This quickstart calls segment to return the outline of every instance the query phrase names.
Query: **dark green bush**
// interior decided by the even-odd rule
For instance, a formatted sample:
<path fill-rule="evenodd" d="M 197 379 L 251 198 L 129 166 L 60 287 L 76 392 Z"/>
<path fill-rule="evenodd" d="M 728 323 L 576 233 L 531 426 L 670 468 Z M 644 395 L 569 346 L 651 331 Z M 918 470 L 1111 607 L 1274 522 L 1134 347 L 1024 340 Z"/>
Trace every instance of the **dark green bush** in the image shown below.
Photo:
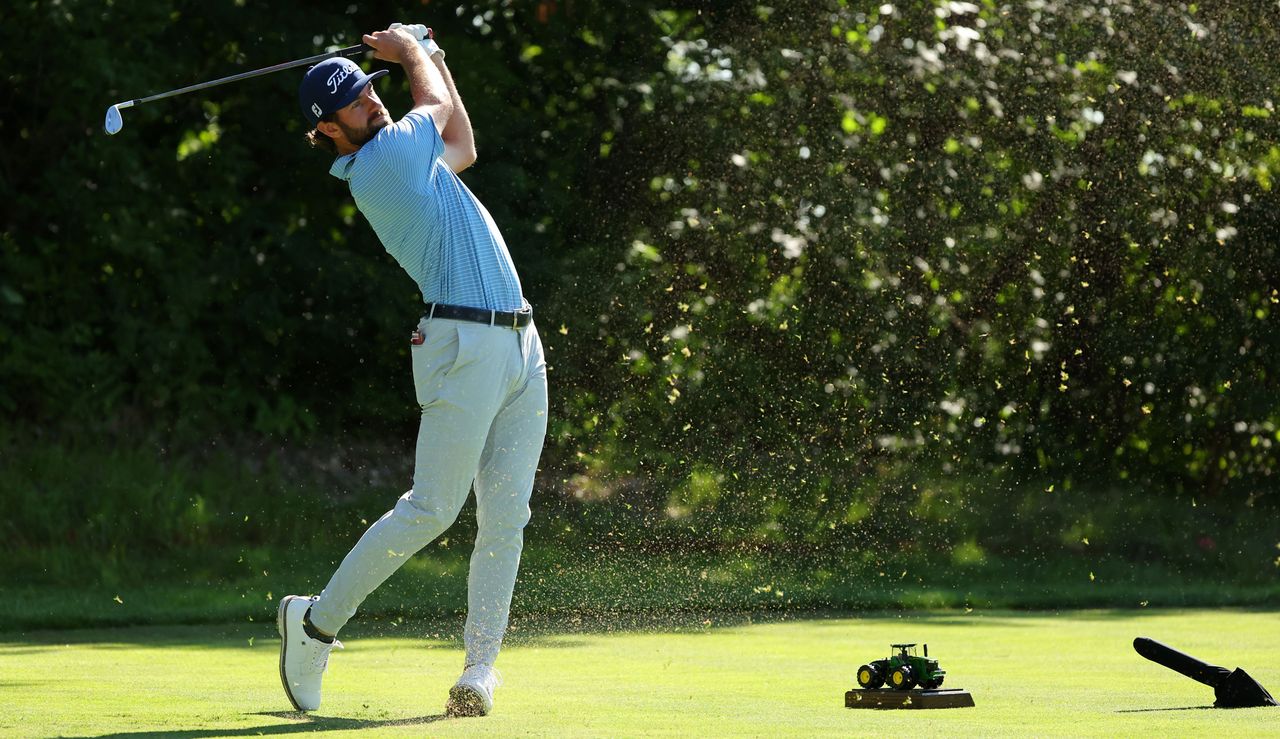
<path fill-rule="evenodd" d="M 1272 52 L 1280 43 L 1276 14 L 1259 4 L 1174 5 L 1146 0 L 888 3 L 875 7 L 831 1 L 762 3 L 473 3 L 451 9 L 372 2 L 330 12 L 296 4 L 25 3 L 4 12 L 0 167 L 0 417 L 14 438 L 95 440 L 107 449 L 154 437 L 193 450 L 207 437 L 250 435 L 282 446 L 338 436 L 403 440 L 414 432 L 405 340 L 419 300 L 318 155 L 302 147 L 291 72 L 126 110 L 124 132 L 108 139 L 98 125 L 107 104 L 308 54 L 396 18 L 435 25 L 476 125 L 481 161 L 465 177 L 504 228 L 549 349 L 554 410 L 540 493 L 560 516 L 607 528 L 625 520 L 683 541 L 846 543 L 944 549 L 971 541 L 1013 552 L 1086 538 L 1140 554 L 1149 540 L 1176 551 L 1207 501 L 1227 519 L 1276 511 L 1278 199 L 1280 155 Z M 177 542 L 206 530 L 182 495 L 166 502 Z M 124 480 L 102 505 L 143 512 L 158 499 Z M 382 95 L 399 112 L 408 100 L 401 75 L 390 75 Z M 44 53 L 48 37 L 65 38 L 69 52 Z M 164 483 L 199 490 L 196 479 Z"/>

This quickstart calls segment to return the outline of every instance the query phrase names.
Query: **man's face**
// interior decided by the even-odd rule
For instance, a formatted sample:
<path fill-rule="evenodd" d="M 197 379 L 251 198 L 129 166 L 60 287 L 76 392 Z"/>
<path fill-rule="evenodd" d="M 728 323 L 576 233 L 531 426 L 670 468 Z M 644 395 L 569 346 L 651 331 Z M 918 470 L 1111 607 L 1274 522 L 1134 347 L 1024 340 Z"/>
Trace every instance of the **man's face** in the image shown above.
<path fill-rule="evenodd" d="M 367 84 L 356 99 L 350 104 L 336 111 L 334 124 L 352 147 L 358 148 L 372 139 L 379 130 L 392 122 L 388 112 L 374 91 L 371 84 Z M 331 134 L 331 138 L 337 138 Z"/>

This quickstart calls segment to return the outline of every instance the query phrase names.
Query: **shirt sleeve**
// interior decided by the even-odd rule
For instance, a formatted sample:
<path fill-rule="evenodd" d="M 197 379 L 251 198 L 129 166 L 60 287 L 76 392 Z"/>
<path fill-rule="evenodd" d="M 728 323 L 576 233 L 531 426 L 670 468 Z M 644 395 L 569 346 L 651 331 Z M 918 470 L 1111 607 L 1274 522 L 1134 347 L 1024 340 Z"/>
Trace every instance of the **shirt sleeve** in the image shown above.
<path fill-rule="evenodd" d="M 383 128 L 376 136 L 379 153 L 385 167 L 409 181 L 429 170 L 434 161 L 443 154 L 444 144 L 430 115 L 420 111 L 414 110 L 405 115 L 401 120 Z"/>

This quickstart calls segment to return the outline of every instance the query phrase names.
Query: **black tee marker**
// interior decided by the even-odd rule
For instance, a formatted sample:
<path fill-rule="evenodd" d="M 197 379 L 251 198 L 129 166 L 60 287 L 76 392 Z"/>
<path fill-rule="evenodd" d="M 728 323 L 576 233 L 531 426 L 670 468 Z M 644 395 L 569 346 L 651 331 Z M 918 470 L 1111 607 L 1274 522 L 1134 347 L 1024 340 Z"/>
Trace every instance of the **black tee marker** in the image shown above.
<path fill-rule="evenodd" d="M 1268 691 L 1242 669 L 1229 670 L 1223 667 L 1208 664 L 1193 657 L 1149 638 L 1139 637 L 1134 640 L 1134 648 L 1139 654 L 1148 659 L 1211 687 L 1215 690 L 1215 707 L 1230 708 L 1276 706 L 1277 702 Z"/>

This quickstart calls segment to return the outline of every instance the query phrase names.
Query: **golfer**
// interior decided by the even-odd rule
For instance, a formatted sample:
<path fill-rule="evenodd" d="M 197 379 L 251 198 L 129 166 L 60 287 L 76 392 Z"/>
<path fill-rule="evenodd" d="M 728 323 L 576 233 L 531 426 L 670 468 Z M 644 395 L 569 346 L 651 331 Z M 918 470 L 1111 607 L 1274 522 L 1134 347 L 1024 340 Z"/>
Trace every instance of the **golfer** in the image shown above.
<path fill-rule="evenodd" d="M 447 530 L 474 488 L 478 530 L 469 568 L 464 667 L 448 698 L 445 711 L 452 715 L 486 715 L 501 679 L 493 666 L 506 629 L 535 473 L 546 432 L 547 390 L 543 350 L 504 239 L 487 210 L 456 175 L 476 160 L 471 124 L 440 50 L 424 26 L 394 27 L 362 37 L 379 59 L 400 64 L 409 79 L 414 108 L 394 122 L 370 83 L 387 71 L 367 75 L 345 57 L 326 60 L 307 71 L 299 91 L 303 114 L 313 128 L 307 139 L 338 154 L 329 173 L 347 183 L 353 198 L 382 243 L 420 288 L 425 305 L 410 347 L 416 398 L 421 410 L 412 489 L 363 534 L 318 596 L 286 596 L 279 606 L 278 625 L 281 635 L 280 673 L 286 693 L 298 711 L 319 708 L 322 680 L 330 650 L 342 647 L 335 637 L 365 599 L 410 557 Z"/>

